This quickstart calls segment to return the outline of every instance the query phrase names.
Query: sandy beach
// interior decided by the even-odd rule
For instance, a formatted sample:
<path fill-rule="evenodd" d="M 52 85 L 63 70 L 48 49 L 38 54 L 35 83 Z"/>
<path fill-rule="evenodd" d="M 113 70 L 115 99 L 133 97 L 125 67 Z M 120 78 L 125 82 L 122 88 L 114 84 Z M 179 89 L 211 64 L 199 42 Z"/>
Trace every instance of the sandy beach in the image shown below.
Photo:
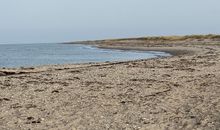
<path fill-rule="evenodd" d="M 174 56 L 152 59 L 145 59 L 133 61 L 78 64 L 58 65 L 53 65 L 25 68 L 16 68 L 12 69 L 4 68 L 0 68 L 0 130 L 194 130 L 220 130 L 220 37 L 202 37 L 190 37 L 182 38 L 175 37 L 159 38 L 144 38 L 124 39 L 93 41 L 80 42 L 83 44 L 88 44 L 103 48 L 116 49 L 148 50 L 168 52 Z"/>

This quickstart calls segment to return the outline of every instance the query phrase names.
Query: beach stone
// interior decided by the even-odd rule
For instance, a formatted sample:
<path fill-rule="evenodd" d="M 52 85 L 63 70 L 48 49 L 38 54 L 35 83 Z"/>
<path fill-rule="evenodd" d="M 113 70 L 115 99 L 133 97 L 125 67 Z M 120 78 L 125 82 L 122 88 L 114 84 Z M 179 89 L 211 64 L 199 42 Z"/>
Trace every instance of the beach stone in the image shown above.
<path fill-rule="evenodd" d="M 27 117 L 27 120 L 34 120 L 34 117 Z"/>

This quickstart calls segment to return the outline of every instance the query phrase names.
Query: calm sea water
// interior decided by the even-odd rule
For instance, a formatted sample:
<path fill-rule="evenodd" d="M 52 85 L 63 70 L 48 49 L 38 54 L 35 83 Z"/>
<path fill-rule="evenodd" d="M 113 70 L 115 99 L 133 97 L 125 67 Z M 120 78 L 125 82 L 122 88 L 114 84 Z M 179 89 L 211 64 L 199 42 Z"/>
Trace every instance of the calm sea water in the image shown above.
<path fill-rule="evenodd" d="M 26 67 L 42 65 L 54 64 L 58 64 L 81 63 L 95 62 L 118 61 L 123 61 L 139 59 L 154 58 L 160 56 L 169 56 L 169 54 L 163 52 L 159 52 L 145 51 L 147 52 L 139 51 L 124 51 L 120 50 L 102 49 L 85 45 L 76 44 L 12 44 L 0 44 L 0 67 Z"/>

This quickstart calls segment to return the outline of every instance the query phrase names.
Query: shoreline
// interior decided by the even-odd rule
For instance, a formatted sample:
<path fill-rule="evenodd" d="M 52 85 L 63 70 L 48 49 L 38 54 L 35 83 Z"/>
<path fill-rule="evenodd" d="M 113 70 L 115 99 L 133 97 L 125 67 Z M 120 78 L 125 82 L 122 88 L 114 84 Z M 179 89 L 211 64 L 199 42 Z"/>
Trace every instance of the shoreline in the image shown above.
<path fill-rule="evenodd" d="M 140 47 L 138 48 L 118 46 L 114 47 L 105 46 L 95 45 L 79 43 L 75 43 L 81 45 L 85 45 L 96 48 L 103 49 L 117 50 L 132 51 L 143 52 L 148 51 L 163 52 L 169 54 L 171 55 L 169 56 L 172 56 L 178 54 L 183 54 L 185 52 L 186 54 L 186 51 L 182 50 L 181 51 L 177 50 L 168 49 L 166 50 L 162 48 L 160 49 L 156 48 L 158 49 L 141 48 Z M 12 69 L 10 70 L 16 69 L 20 69 L 37 68 L 53 66 L 57 66 L 70 65 L 76 65 L 93 64 L 100 64 L 108 62 L 126 62 L 139 60 L 143 60 L 142 58 L 140 59 L 129 60 L 123 61 L 124 60 L 120 61 L 110 61 L 96 62 L 92 62 L 76 63 L 70 63 L 54 64 L 50 64 L 34 65 L 26 66 L 10 67 L 0 67 L 0 73 L 1 71 L 1 70 Z M 158 56 L 161 57 L 168 57 L 166 56 Z M 148 59 L 153 59 L 151 58 L 145 58 Z M 57 43 L 60 44 L 64 44 L 62 43 Z M 159 57 L 154 57 L 157 58 Z"/>
<path fill-rule="evenodd" d="M 138 60 L 133 61 L 78 64 L 58 65 L 51 65 L 38 67 L 9 70 L 9 75 L 4 76 L 0 76 L 0 118 L 0 129 L 79 129 L 138 129 L 142 130 L 163 129 L 172 129 L 177 130 L 190 129 L 218 129 L 220 125 L 220 81 L 220 41 L 208 42 L 203 43 L 197 42 L 189 42 L 161 43 L 144 39 L 126 40 L 108 40 L 90 43 L 90 45 L 107 49 L 122 49 L 155 50 L 163 50 L 175 55 L 170 57 Z"/>
<path fill-rule="evenodd" d="M 48 70 L 44 68 L 49 68 L 54 69 L 52 68 L 57 68 L 65 66 L 91 66 L 99 64 L 102 65 L 118 64 L 122 63 L 131 62 L 135 62 L 145 60 L 143 61 L 163 58 L 168 58 L 177 56 L 186 55 L 192 55 L 198 52 L 199 52 L 199 50 L 194 48 L 194 49 L 188 47 L 184 48 L 178 47 L 132 47 L 116 46 L 112 46 L 96 44 L 87 44 L 81 43 L 79 44 L 86 45 L 90 45 L 90 46 L 102 49 L 107 49 L 122 50 L 127 51 L 125 50 L 142 51 L 149 51 L 164 52 L 170 54 L 170 56 L 165 56 L 153 58 L 141 59 L 132 60 L 124 61 L 115 61 L 97 62 L 80 63 L 58 64 L 39 65 L 33 66 L 29 66 L 23 67 L 25 66 L 19 67 L 0 67 L 0 77 L 3 76 L 7 76 L 24 74 L 28 74 L 42 72 Z"/>
<path fill-rule="evenodd" d="M 128 50 L 143 51 L 149 51 L 164 52 L 170 54 L 171 54 L 171 56 L 187 55 L 195 54 L 198 50 L 190 48 L 181 48 L 175 47 L 177 48 L 171 47 L 131 47 L 115 46 L 98 46 L 100 45 L 96 46 L 96 47 L 106 49 L 111 49 L 124 50 Z"/>

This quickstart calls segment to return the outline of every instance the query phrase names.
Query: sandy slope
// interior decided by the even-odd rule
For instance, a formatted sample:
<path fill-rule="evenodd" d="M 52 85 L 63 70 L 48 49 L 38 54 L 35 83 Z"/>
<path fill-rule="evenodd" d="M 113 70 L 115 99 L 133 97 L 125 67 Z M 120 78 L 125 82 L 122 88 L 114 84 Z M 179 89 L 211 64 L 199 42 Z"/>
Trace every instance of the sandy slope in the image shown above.
<path fill-rule="evenodd" d="M 45 130 L 51 129 L 70 130 L 103 130 L 107 129 L 118 130 L 128 129 L 155 130 L 176 130 L 181 129 L 212 130 L 216 130 L 220 129 L 220 43 L 195 43 L 159 44 L 155 45 L 146 43 L 135 45 L 134 41 L 130 42 L 127 41 L 123 43 L 103 43 L 102 47 L 129 49 L 164 50 L 177 55 L 172 57 L 147 60 L 141 60 L 126 62 L 105 63 L 95 64 L 68 65 L 54 66 L 45 66 L 33 68 L 13 69 L 0 69 L 0 129 L 3 130 Z"/>

